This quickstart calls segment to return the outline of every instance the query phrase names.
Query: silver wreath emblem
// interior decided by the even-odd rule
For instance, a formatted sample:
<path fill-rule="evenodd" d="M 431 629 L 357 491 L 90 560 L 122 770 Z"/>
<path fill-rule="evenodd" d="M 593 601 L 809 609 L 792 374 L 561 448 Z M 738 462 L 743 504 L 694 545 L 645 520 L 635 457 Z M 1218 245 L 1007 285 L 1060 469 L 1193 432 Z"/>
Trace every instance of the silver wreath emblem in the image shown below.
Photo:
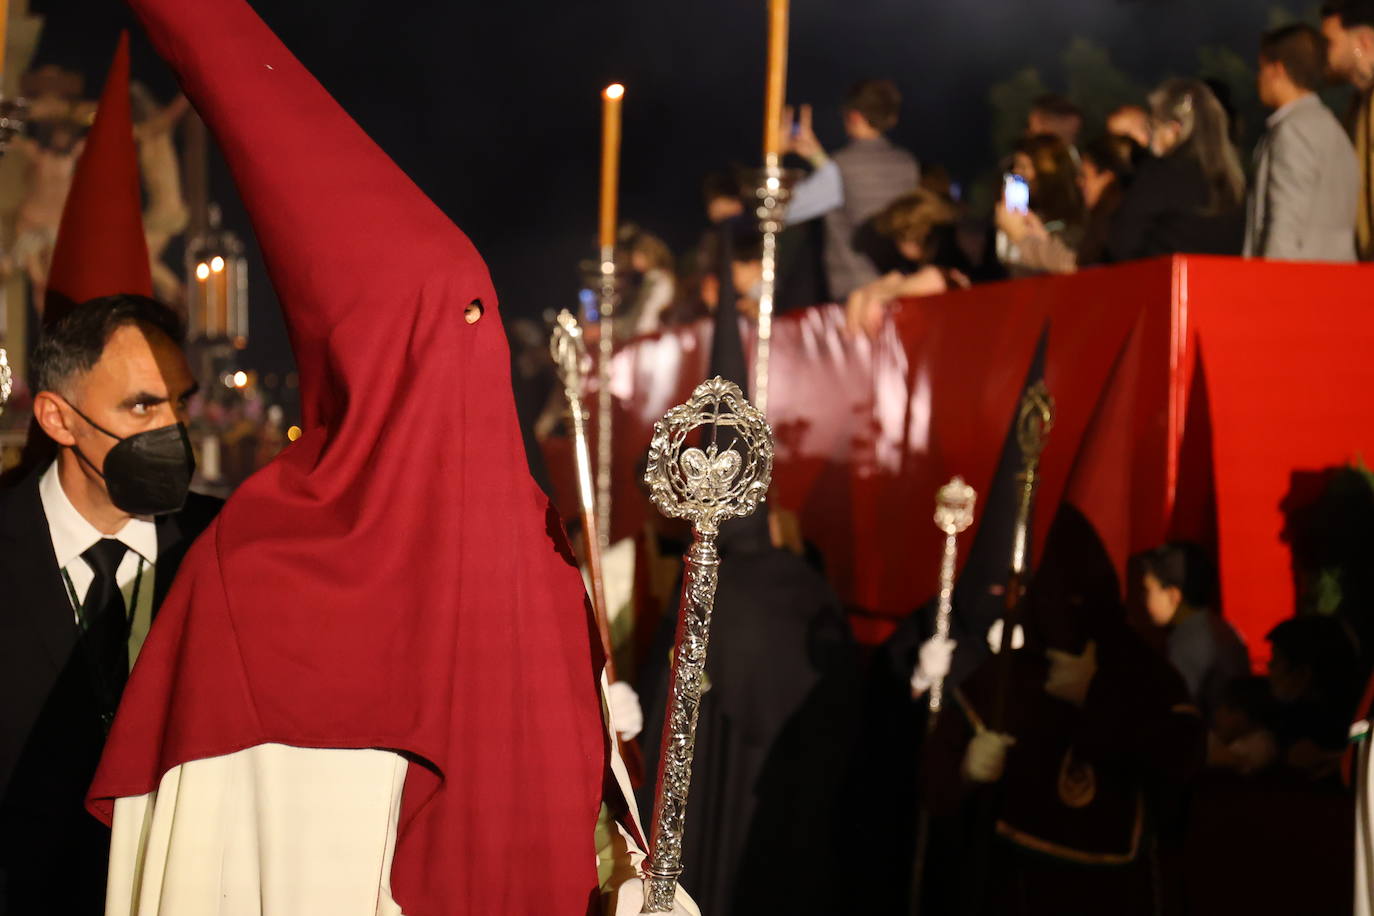
<path fill-rule="evenodd" d="M 772 432 L 763 414 L 749 403 L 736 384 L 716 376 L 698 386 L 687 402 L 669 410 L 655 426 L 645 476 L 652 501 L 665 516 L 686 519 L 704 534 L 715 534 L 724 520 L 750 515 L 765 498 L 771 479 L 773 456 Z M 692 442 L 699 429 L 699 441 Z"/>

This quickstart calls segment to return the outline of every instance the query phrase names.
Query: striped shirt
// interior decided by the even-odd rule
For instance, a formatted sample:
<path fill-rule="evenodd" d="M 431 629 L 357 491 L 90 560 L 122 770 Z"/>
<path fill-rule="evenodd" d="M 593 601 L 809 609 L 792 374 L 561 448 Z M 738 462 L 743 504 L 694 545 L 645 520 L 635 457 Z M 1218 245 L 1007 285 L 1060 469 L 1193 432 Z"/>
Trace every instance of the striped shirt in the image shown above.
<path fill-rule="evenodd" d="M 877 270 L 868 258 L 854 250 L 852 243 L 855 230 L 900 196 L 916 188 L 919 181 L 919 166 L 912 154 L 892 143 L 885 137 L 855 140 L 834 154 L 833 159 L 839 168 L 844 189 L 844 204 L 826 215 L 825 262 L 831 297 L 842 302 L 853 290 L 877 277 Z"/>

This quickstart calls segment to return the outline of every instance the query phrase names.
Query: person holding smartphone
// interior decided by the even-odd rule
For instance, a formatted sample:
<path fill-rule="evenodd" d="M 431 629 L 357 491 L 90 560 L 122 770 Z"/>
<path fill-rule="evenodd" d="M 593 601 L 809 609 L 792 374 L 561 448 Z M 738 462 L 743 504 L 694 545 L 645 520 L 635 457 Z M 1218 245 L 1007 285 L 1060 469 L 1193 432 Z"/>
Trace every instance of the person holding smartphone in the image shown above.
<path fill-rule="evenodd" d="M 1072 248 L 1062 234 L 1053 234 L 1040 217 L 1022 202 L 1024 183 L 1015 175 L 1009 175 L 1003 201 L 997 206 L 996 225 L 1016 251 L 1016 265 L 1023 270 L 1053 273 L 1072 273 L 1081 267 L 1103 263 L 1107 260 L 1107 239 L 1113 217 L 1119 208 L 1132 172 L 1136 145 L 1128 138 L 1108 135 L 1084 147 L 1081 156 L 1082 163 L 1077 175 L 1077 184 L 1087 210 L 1087 218 L 1078 245 Z"/>
<path fill-rule="evenodd" d="M 1070 148 L 1056 135 L 1042 134 L 1026 138 L 1019 142 L 1012 156 L 1011 167 L 1004 179 L 1003 196 L 997 211 L 997 256 L 1015 276 L 1039 271 L 1024 264 L 1018 241 L 1022 233 L 1007 230 L 1012 223 L 1035 220 L 1047 235 L 1056 238 L 1070 250 L 1076 250 L 1083 234 L 1085 213 L 1083 195 L 1078 183 L 1079 171 Z"/>

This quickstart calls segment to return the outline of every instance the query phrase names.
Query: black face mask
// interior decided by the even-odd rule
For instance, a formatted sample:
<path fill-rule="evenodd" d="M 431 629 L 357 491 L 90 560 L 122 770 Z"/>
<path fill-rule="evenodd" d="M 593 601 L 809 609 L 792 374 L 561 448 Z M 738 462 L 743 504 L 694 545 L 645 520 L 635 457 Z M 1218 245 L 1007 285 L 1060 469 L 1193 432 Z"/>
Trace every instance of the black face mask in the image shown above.
<path fill-rule="evenodd" d="M 119 441 L 105 456 L 103 471 L 95 466 L 76 446 L 71 446 L 77 457 L 104 479 L 112 503 L 121 510 L 137 516 L 161 515 L 178 511 L 183 507 L 195 468 L 195 461 L 185 424 L 178 423 L 121 438 L 100 426 L 68 402 L 79 416 L 98 431 Z"/>

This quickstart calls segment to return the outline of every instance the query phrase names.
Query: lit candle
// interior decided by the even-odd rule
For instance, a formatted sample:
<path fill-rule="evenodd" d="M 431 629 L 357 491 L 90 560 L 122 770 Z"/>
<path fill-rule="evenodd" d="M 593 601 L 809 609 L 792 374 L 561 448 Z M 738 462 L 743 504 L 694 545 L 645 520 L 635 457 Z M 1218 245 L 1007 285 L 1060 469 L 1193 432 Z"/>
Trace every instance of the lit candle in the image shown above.
<path fill-rule="evenodd" d="M 785 93 L 787 57 L 789 0 L 769 0 L 768 54 L 765 108 L 764 142 L 763 149 L 766 166 L 775 166 L 780 152 L 779 146 Z"/>
<path fill-rule="evenodd" d="M 614 246 L 617 230 L 617 206 L 621 129 L 621 110 L 624 87 L 617 83 L 609 86 L 603 91 L 603 122 L 600 215 L 600 245 L 604 249 Z"/>
<path fill-rule="evenodd" d="M 0 86 L 3 86 L 6 54 L 6 47 L 8 32 L 8 17 L 9 5 L 8 0 L 0 0 Z"/>

